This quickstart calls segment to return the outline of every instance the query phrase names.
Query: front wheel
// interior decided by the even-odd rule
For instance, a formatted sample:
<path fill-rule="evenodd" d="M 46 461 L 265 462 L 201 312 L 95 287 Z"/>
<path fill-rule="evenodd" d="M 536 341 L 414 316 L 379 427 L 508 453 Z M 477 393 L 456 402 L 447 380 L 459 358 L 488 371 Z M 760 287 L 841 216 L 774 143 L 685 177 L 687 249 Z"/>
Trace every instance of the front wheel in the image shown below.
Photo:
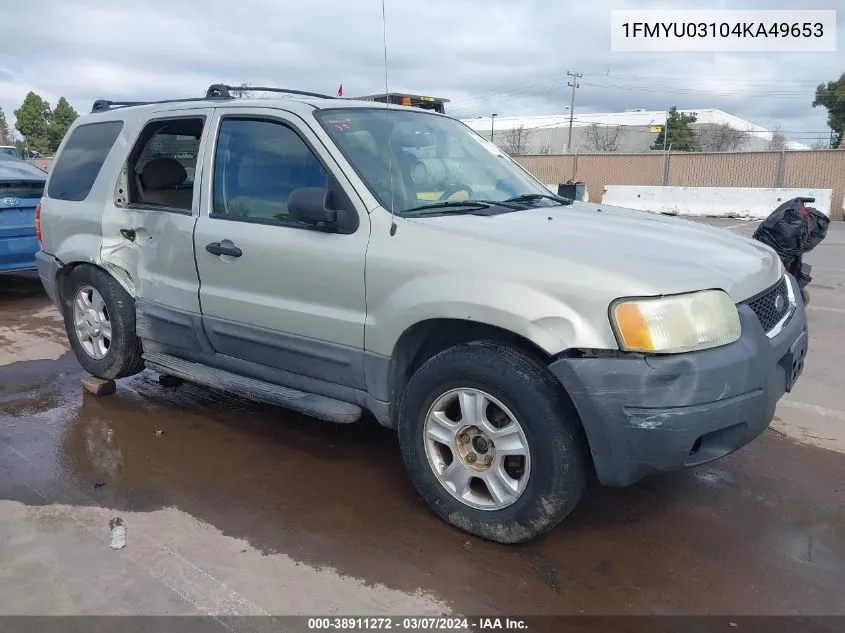
<path fill-rule="evenodd" d="M 584 492 L 587 478 L 587 448 L 577 415 L 559 391 L 559 387 L 541 364 L 519 351 L 491 342 L 462 344 L 435 355 L 411 377 L 399 407 L 399 438 L 404 462 L 420 495 L 443 520 L 472 534 L 501 543 L 516 543 L 530 540 L 552 529 L 574 509 Z"/>

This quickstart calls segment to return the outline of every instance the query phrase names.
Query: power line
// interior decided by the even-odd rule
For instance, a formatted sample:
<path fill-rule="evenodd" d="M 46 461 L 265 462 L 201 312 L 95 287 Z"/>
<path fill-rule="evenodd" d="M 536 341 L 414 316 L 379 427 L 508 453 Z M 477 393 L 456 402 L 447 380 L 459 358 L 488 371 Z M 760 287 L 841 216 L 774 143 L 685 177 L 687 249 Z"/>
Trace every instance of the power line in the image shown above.
<path fill-rule="evenodd" d="M 585 73 L 586 76 L 593 77 L 606 77 L 613 78 L 656 81 L 685 83 L 689 81 L 690 75 L 651 75 L 649 76 L 607 72 L 603 73 Z M 721 83 L 735 83 L 745 85 L 782 85 L 784 78 L 776 78 L 769 80 L 758 80 L 748 81 L 739 78 L 735 75 L 729 76 L 713 76 L 710 75 L 697 77 L 699 79 L 719 81 Z M 798 84 L 811 85 L 815 86 L 821 83 L 826 83 L 827 80 L 805 80 L 789 79 L 789 84 L 794 85 Z"/>
<path fill-rule="evenodd" d="M 585 82 L 584 85 L 594 87 L 633 91 L 643 91 L 652 92 L 685 94 L 702 93 L 710 95 L 719 95 L 730 96 L 747 95 L 752 94 L 766 96 L 777 96 L 792 95 L 806 98 L 812 94 L 806 91 L 788 90 L 757 90 L 751 91 L 743 89 L 731 90 L 721 90 L 715 91 L 707 89 L 687 88 L 663 88 L 655 89 L 654 87 L 642 86 L 632 86 L 616 84 L 604 84 Z"/>
<path fill-rule="evenodd" d="M 663 122 L 657 123 L 624 124 L 596 121 L 575 117 L 573 119 L 574 123 L 580 123 L 579 127 L 586 127 L 593 124 L 602 127 L 608 127 L 628 129 L 633 132 L 654 133 L 640 128 L 649 127 L 652 125 L 663 125 Z M 792 133 L 800 135 L 828 134 L 829 130 L 817 132 L 802 130 L 775 130 L 765 129 L 737 128 L 732 128 L 733 130 L 751 134 L 764 134 L 776 132 L 784 133 Z M 559 117 L 561 120 L 551 123 L 526 128 L 526 131 L 566 126 L 566 121 L 562 115 L 539 115 L 540 117 L 555 116 Z M 496 115 L 502 124 L 508 124 L 501 119 L 511 118 L 518 119 L 528 119 L 532 117 L 503 117 Z M 713 123 L 705 123 L 697 122 L 692 124 L 695 129 L 696 126 L 709 125 L 713 125 Z M 466 119 L 466 121 L 471 121 L 474 119 Z M 588 114 L 582 116 L 592 116 Z"/>
<path fill-rule="evenodd" d="M 774 88 L 773 94 L 807 94 L 808 91 L 783 89 L 783 79 L 763 80 L 743 80 L 736 77 L 697 76 L 697 81 L 717 81 L 726 86 L 737 85 L 737 90 L 720 90 L 715 93 L 711 90 L 681 86 L 671 86 L 665 89 L 692 93 L 703 92 L 709 94 L 746 94 L 750 91 L 746 88 L 755 86 L 761 88 L 754 93 L 763 92 L 762 88 Z M 520 84 L 510 84 L 475 92 L 480 95 L 506 95 L 531 94 L 545 90 L 559 90 L 559 83 L 551 78 L 560 77 L 566 73 L 551 73 L 547 81 L 534 80 Z M 688 84 L 689 76 L 650 76 L 603 72 L 601 73 L 580 73 L 586 77 L 594 77 L 599 78 L 645 80 L 678 84 Z M 790 79 L 788 85 L 793 86 L 801 85 L 814 86 L 825 81 L 802 80 Z M 492 102 L 494 99 L 472 99 L 474 100 L 457 103 Z M 616 84 L 610 84 L 614 87 L 626 88 L 630 89 L 636 87 Z M 609 86 L 605 83 L 590 83 L 596 86 Z M 640 87 L 641 90 L 654 91 L 651 87 Z M 500 97 L 494 101 L 502 101 Z"/>
<path fill-rule="evenodd" d="M 737 88 L 728 87 L 717 90 L 678 86 L 652 87 L 628 85 L 623 83 L 579 82 L 579 85 L 605 89 L 642 92 L 661 92 L 682 95 L 694 95 L 698 94 L 714 97 L 759 96 L 774 99 L 806 99 L 812 96 L 812 90 L 784 88 L 782 83 L 774 82 L 746 82 L 733 78 Z M 485 106 L 511 101 L 520 98 L 554 93 L 560 89 L 560 85 L 556 80 L 525 83 L 522 87 L 512 85 L 498 91 L 492 90 L 479 94 L 490 94 L 490 97 L 474 98 L 453 102 L 452 109 L 458 111 L 474 109 L 480 109 Z M 593 73 L 578 73 L 582 76 L 623 77 L 622 75 L 612 75 Z M 802 82 L 790 80 L 789 86 Z M 701 80 L 716 79 L 713 77 L 702 77 Z M 808 82 L 807 85 L 817 85 L 817 82 Z M 637 75 L 626 75 L 625 77 L 635 78 Z M 666 78 L 657 78 L 666 81 L 671 81 Z M 559 73 L 551 76 L 558 77 Z"/>
<path fill-rule="evenodd" d="M 742 97 L 757 96 L 772 99 L 811 99 L 812 93 L 800 91 L 781 90 L 777 91 L 721 90 L 717 91 L 701 89 L 683 88 L 656 89 L 642 86 L 632 86 L 613 84 L 604 84 L 589 82 L 579 82 L 579 86 L 588 86 L 600 89 L 607 89 L 621 91 L 647 92 L 652 93 L 659 92 L 668 94 L 687 95 L 702 95 L 706 97 Z M 486 105 L 499 104 L 527 97 L 553 93 L 559 91 L 559 86 L 556 82 L 543 85 L 539 85 L 527 90 L 513 90 L 492 98 L 455 101 L 451 108 L 458 111 L 476 109 L 480 109 Z"/>

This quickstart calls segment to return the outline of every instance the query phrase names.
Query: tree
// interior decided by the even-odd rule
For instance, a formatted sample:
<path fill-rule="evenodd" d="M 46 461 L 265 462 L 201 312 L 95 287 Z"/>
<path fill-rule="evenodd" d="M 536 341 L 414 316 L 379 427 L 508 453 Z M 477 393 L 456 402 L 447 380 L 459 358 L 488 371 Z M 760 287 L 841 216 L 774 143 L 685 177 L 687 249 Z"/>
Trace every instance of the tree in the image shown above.
<path fill-rule="evenodd" d="M 519 127 L 509 129 L 504 133 L 501 148 L 507 153 L 511 155 L 520 155 L 525 153 L 528 137 L 528 133 L 521 124 Z"/>
<path fill-rule="evenodd" d="M 701 126 L 698 130 L 698 140 L 701 151 L 708 152 L 729 152 L 740 151 L 747 145 L 749 138 L 748 132 L 736 129 L 725 123 L 719 123 L 715 124 L 708 124 Z"/>
<path fill-rule="evenodd" d="M 781 132 L 779 126 L 772 129 L 772 136 L 768 144 L 768 150 L 773 151 L 781 151 L 785 149 L 789 139 Z"/>
<path fill-rule="evenodd" d="M 536 153 L 539 155 L 551 155 L 551 144 L 546 142 L 542 143 Z"/>
<path fill-rule="evenodd" d="M 660 150 L 664 149 L 664 137 L 666 141 L 665 147 L 677 151 L 699 151 L 700 148 L 697 135 L 692 125 L 697 121 L 697 114 L 678 113 L 677 106 L 672 106 L 668 112 L 666 125 L 662 127 L 651 149 Z"/>
<path fill-rule="evenodd" d="M 831 143 L 831 148 L 839 148 L 845 135 L 845 72 L 837 80 L 818 85 L 812 106 L 815 108 L 820 106 L 826 108 L 828 112 L 827 124 L 835 133 Z"/>
<path fill-rule="evenodd" d="M 243 98 L 245 99 L 254 98 L 254 93 L 248 89 L 253 85 L 252 82 L 244 82 L 229 92 L 235 98 Z"/>
<path fill-rule="evenodd" d="M 815 150 L 830 149 L 830 141 L 826 139 L 816 139 L 810 143 L 810 147 Z"/>
<path fill-rule="evenodd" d="M 5 115 L 4 111 L 0 107 L 0 145 L 10 145 L 14 144 L 14 140 Z"/>
<path fill-rule="evenodd" d="M 25 98 L 20 108 L 13 111 L 16 118 L 16 128 L 24 138 L 27 147 L 44 153 L 48 152 L 50 147 L 49 126 L 52 114 L 49 104 L 36 93 L 30 91 Z"/>
<path fill-rule="evenodd" d="M 48 136 L 50 143 L 49 152 L 55 153 L 72 123 L 80 116 L 64 97 L 61 97 L 52 113 L 51 119 L 48 126 Z"/>
<path fill-rule="evenodd" d="M 582 145 L 582 150 L 594 152 L 613 152 L 618 151 L 619 143 L 619 137 L 621 129 L 619 126 L 605 126 L 593 123 L 588 126 L 586 133 L 587 137 L 585 142 Z"/>

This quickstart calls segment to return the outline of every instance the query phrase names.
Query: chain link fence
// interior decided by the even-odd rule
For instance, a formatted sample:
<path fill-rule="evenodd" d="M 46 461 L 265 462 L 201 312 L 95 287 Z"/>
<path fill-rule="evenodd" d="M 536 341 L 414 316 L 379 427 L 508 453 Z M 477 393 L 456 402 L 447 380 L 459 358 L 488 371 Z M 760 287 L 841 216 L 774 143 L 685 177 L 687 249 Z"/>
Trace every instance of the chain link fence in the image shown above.
<path fill-rule="evenodd" d="M 574 180 L 586 183 L 591 202 L 600 202 L 605 185 L 728 187 L 745 187 L 768 188 L 774 187 L 823 188 L 833 189 L 831 219 L 842 219 L 845 190 L 845 151 L 841 150 L 782 151 L 717 153 L 655 152 L 644 154 L 603 153 L 599 154 L 531 155 L 514 157 L 529 171 L 545 184 L 563 183 Z"/>

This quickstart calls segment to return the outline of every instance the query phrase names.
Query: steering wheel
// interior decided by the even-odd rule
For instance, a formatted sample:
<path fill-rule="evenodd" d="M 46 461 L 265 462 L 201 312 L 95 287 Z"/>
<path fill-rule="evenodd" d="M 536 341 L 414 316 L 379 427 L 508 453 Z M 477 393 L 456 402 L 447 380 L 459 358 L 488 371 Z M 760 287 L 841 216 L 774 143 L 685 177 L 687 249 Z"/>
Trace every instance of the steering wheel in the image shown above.
<path fill-rule="evenodd" d="M 440 196 L 438 200 L 442 201 L 447 200 L 453 195 L 460 191 L 466 191 L 470 200 L 474 193 L 471 187 L 465 184 L 461 183 L 456 183 L 446 188 L 446 189 Z"/>

